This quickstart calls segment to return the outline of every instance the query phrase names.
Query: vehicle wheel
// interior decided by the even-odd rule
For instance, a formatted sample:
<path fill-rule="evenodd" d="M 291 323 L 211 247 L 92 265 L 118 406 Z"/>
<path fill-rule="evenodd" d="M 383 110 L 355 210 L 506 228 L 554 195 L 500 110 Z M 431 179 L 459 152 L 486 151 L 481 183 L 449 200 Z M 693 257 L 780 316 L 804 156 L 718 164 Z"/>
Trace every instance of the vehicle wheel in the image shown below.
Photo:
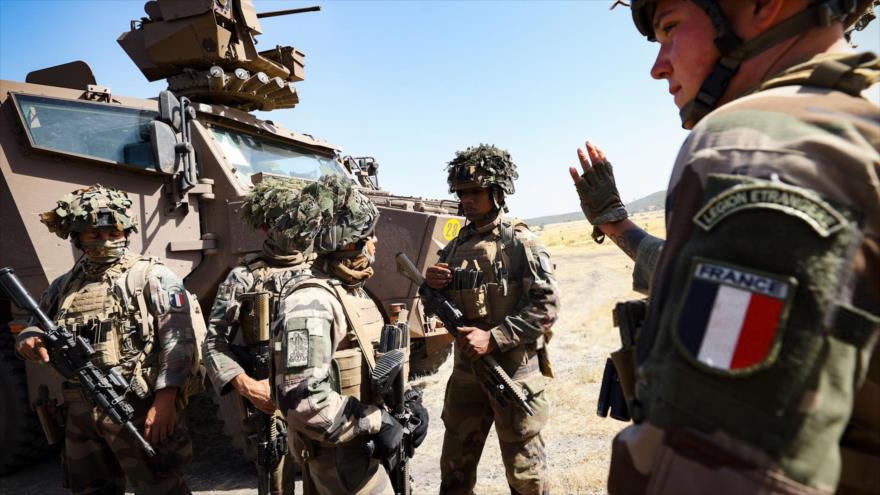
<path fill-rule="evenodd" d="M 411 341 L 410 350 L 410 364 L 409 378 L 411 379 L 420 376 L 435 374 L 452 353 L 453 346 L 451 344 L 428 356 L 424 340 L 420 339 L 415 339 Z"/>
<path fill-rule="evenodd" d="M 28 397 L 24 362 L 14 355 L 14 339 L 8 328 L 4 326 L 0 328 L 0 446 L 0 475 L 6 474 L 15 469 L 46 456 L 49 451 L 46 439 L 36 415 L 30 407 Z"/>

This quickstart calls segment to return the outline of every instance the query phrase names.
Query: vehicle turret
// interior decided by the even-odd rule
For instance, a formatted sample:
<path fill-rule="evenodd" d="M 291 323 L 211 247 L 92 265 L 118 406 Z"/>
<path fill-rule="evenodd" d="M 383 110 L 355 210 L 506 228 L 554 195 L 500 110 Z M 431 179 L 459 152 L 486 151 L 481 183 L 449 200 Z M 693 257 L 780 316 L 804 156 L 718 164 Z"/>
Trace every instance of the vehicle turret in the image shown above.
<path fill-rule="evenodd" d="M 252 0 L 149 0 L 144 7 L 146 17 L 132 21 L 130 31 L 124 33 L 116 40 L 149 81 L 167 79 L 169 90 L 179 97 L 185 97 L 197 102 L 222 104 L 247 111 L 292 108 L 300 101 L 293 83 L 304 80 L 304 54 L 293 47 L 281 46 L 258 52 L 256 36 L 262 33 L 258 19 L 321 10 L 318 6 L 263 13 L 256 13 Z"/>

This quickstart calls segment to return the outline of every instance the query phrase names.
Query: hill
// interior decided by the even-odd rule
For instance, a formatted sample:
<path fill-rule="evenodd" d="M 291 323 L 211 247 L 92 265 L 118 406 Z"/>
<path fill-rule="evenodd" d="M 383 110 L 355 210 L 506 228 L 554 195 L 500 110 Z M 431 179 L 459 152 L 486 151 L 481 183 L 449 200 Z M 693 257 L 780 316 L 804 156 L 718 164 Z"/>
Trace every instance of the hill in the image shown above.
<path fill-rule="evenodd" d="M 631 214 L 648 211 L 661 210 L 664 208 L 665 190 L 661 190 L 638 199 L 631 202 L 626 205 L 628 212 Z M 580 210 L 575 212 L 537 217 L 524 220 L 527 224 L 533 227 L 542 227 L 549 224 L 583 220 L 585 218 Z"/>

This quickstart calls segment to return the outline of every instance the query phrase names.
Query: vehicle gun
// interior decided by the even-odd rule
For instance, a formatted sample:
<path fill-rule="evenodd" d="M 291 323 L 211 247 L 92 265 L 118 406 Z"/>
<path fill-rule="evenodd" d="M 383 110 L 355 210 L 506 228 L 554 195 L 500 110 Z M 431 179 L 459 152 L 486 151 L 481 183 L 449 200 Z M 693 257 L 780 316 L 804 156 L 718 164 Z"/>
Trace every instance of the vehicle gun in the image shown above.
<path fill-rule="evenodd" d="M 80 336 L 76 335 L 64 326 L 56 326 L 40 308 L 36 302 L 23 286 L 11 267 L 0 268 L 0 287 L 18 307 L 30 313 L 45 333 L 41 337 L 50 359 L 50 363 L 66 380 L 76 380 L 84 393 L 85 398 L 136 439 L 140 446 L 151 458 L 157 453 L 141 435 L 131 421 L 135 410 L 125 399 L 124 394 L 129 387 L 127 382 L 115 368 L 106 374 L 91 361 L 95 351 L 87 340 Z"/>
<path fill-rule="evenodd" d="M 459 328 L 467 326 L 462 312 L 450 299 L 441 292 L 428 287 L 424 278 L 406 254 L 401 252 L 396 255 L 398 273 L 406 277 L 419 287 L 418 292 L 424 308 L 427 313 L 435 315 L 444 325 L 447 331 L 454 336 L 459 336 Z M 512 380 L 497 361 L 490 355 L 484 355 L 474 363 L 474 368 L 484 387 L 495 399 L 498 403 L 505 407 L 512 403 L 531 417 L 535 414 L 519 387 Z"/>

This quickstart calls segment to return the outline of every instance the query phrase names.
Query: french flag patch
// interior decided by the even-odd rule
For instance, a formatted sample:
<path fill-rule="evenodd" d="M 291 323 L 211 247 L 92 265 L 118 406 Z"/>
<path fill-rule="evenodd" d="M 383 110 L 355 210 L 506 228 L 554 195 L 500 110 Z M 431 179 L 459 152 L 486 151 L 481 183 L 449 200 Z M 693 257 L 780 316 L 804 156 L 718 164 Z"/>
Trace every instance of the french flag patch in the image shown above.
<path fill-rule="evenodd" d="M 177 291 L 169 294 L 169 300 L 172 307 L 178 309 L 184 308 L 186 303 L 186 299 L 184 293 L 181 291 Z"/>
<path fill-rule="evenodd" d="M 769 357 L 777 342 L 787 313 L 787 309 L 796 287 L 796 281 L 792 278 L 778 276 L 698 258 L 694 262 L 692 275 L 685 301 L 679 314 L 677 329 L 678 340 L 684 349 L 697 361 L 711 368 L 728 371 L 744 370 L 758 366 Z"/>

